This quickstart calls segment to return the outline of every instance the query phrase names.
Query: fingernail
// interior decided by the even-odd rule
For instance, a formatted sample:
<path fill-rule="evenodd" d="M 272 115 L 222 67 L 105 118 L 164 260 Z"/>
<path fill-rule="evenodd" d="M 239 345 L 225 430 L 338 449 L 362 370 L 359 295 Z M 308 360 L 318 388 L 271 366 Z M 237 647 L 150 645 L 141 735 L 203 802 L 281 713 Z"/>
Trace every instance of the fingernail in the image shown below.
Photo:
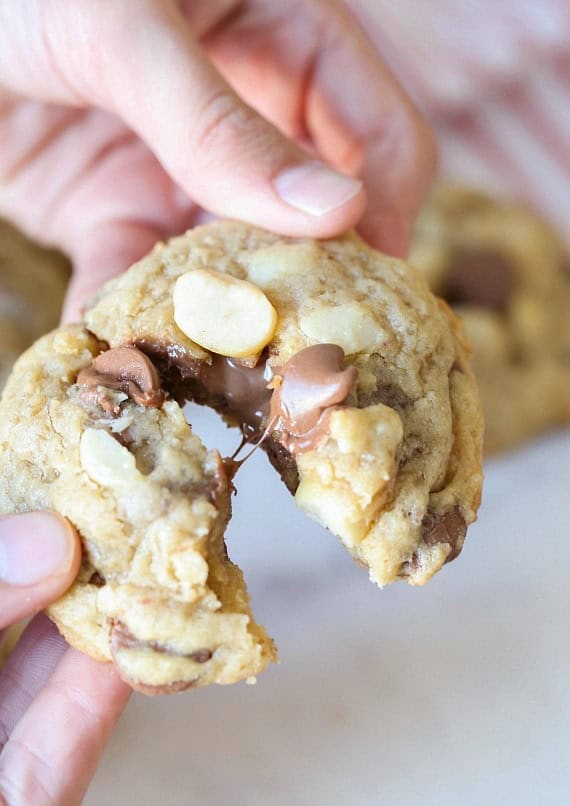
<path fill-rule="evenodd" d="M 319 161 L 313 161 L 284 170 L 274 181 L 274 186 L 277 193 L 283 201 L 301 211 L 316 216 L 322 216 L 340 207 L 359 193 L 363 186 L 361 181 L 338 173 Z"/>
<path fill-rule="evenodd" d="M 0 518 L 0 581 L 10 585 L 21 586 L 30 586 L 48 578 L 64 574 L 70 569 L 74 556 L 74 537 L 71 529 L 63 518 L 51 513 L 27 513 Z"/>

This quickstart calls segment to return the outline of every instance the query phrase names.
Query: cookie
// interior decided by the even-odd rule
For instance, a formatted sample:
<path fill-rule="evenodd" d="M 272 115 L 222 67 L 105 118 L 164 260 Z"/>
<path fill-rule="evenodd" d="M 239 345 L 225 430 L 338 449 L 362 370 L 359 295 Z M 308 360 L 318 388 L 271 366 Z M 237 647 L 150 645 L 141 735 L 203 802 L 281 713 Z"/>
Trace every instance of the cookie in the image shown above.
<path fill-rule="evenodd" d="M 460 322 L 428 289 L 423 278 L 403 263 L 374 251 L 353 234 L 331 241 L 289 240 L 236 222 L 219 222 L 196 229 L 163 245 L 106 286 L 85 314 L 85 325 L 61 329 L 37 342 L 18 362 L 0 403 L 0 442 L 4 458 L 0 484 L 0 511 L 53 508 L 70 519 L 83 539 L 84 560 L 77 582 L 48 612 L 72 644 L 101 660 L 113 660 L 122 676 L 141 691 L 158 692 L 211 683 L 228 683 L 258 674 L 276 654 L 264 630 L 253 621 L 241 572 L 227 558 L 223 538 L 238 461 L 205 449 L 184 419 L 181 406 L 187 399 L 214 407 L 231 424 L 241 427 L 244 440 L 263 449 L 302 509 L 336 534 L 379 586 L 400 579 L 420 585 L 460 552 L 468 524 L 474 520 L 480 499 L 482 416 Z"/>
<path fill-rule="evenodd" d="M 570 275 L 568 258 L 559 238 L 536 216 L 521 206 L 497 200 L 481 193 L 448 185 L 440 185 L 418 221 L 410 261 L 426 275 L 433 291 L 446 299 L 461 316 L 473 348 L 473 365 L 480 387 L 486 424 L 485 449 L 489 454 L 515 446 L 524 440 L 570 420 Z"/>
<path fill-rule="evenodd" d="M 70 272 L 68 261 L 58 252 L 40 247 L 30 241 L 6 221 L 0 221 L 0 387 L 3 385 L 15 360 L 33 341 L 57 325 Z"/>
<path fill-rule="evenodd" d="M 74 587 L 48 611 L 70 644 L 100 660 L 114 660 L 122 676 L 138 688 L 149 692 L 170 691 L 214 681 L 223 683 L 253 676 L 274 656 L 271 641 L 251 619 L 241 572 L 226 558 L 222 534 L 230 513 L 230 487 L 219 454 L 207 451 L 188 426 L 179 405 L 162 394 L 157 373 L 147 356 L 129 347 L 126 361 L 121 350 L 110 350 L 81 326 L 62 328 L 43 338 L 19 359 L 3 396 L 1 408 L 12 415 L 1 427 L 1 444 L 11 443 L 2 473 L 1 511 L 52 508 L 73 522 L 83 541 L 83 563 Z M 103 385 L 89 383 L 90 374 L 99 373 Z"/>

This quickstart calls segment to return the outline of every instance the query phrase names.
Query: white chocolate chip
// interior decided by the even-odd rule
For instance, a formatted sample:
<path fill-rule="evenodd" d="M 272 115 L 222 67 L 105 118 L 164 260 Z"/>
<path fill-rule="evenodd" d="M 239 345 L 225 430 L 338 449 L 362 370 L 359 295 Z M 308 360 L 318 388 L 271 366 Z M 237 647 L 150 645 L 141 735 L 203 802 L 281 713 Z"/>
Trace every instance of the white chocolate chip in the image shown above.
<path fill-rule="evenodd" d="M 175 323 L 184 333 L 198 345 L 214 353 L 237 358 L 249 357 L 261 351 L 271 340 L 277 324 L 277 314 L 271 303 L 258 287 L 247 281 L 237 279 L 229 275 L 206 269 L 197 269 L 181 276 L 176 282 L 173 294 Z"/>
<path fill-rule="evenodd" d="M 337 344 L 343 349 L 346 355 L 350 355 L 363 351 L 369 351 L 381 345 L 386 340 L 386 334 L 365 307 L 356 302 L 352 302 L 333 307 L 321 307 L 301 317 L 300 322 L 301 329 L 305 335 L 316 342 Z"/>
<path fill-rule="evenodd" d="M 131 484 L 142 476 L 136 467 L 135 457 L 105 430 L 92 428 L 84 431 L 80 444 L 80 459 L 82 467 L 95 482 L 106 487 L 115 487 L 122 484 Z"/>

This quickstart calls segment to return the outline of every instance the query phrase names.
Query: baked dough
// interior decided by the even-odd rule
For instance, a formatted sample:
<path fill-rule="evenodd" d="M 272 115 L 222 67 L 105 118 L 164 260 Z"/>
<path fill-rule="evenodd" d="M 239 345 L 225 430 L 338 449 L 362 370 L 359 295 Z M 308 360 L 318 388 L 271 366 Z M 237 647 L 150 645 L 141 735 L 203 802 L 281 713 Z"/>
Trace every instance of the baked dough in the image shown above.
<path fill-rule="evenodd" d="M 333 531 L 381 587 L 400 578 L 421 585 L 461 550 L 467 525 L 475 519 L 481 491 L 482 416 L 461 325 L 449 308 L 430 293 L 424 279 L 402 262 L 375 252 L 354 234 L 328 241 L 286 239 L 234 221 L 203 226 L 162 245 L 104 288 L 86 313 L 84 325 L 62 328 L 38 341 L 17 363 L 0 403 L 0 447 L 4 458 L 0 480 L 1 512 L 51 508 L 66 516 L 78 529 L 84 545 L 83 565 L 75 585 L 48 611 L 71 644 L 102 660 L 113 660 L 124 678 L 142 691 L 162 692 L 211 683 L 229 683 L 258 674 L 275 656 L 274 645 L 252 616 L 242 574 L 228 559 L 223 541 L 235 471 L 240 464 L 205 449 L 184 418 L 181 406 L 186 398 L 215 407 L 232 424 L 241 426 L 246 442 L 260 443 L 303 510 Z M 256 353 L 238 358 L 207 350 L 184 331 L 230 351 L 256 344 Z M 244 310 L 254 298 L 256 315 L 244 316 Z M 210 317 L 202 317 L 199 302 L 207 303 Z M 187 278 L 199 271 L 199 283 Z"/>
<path fill-rule="evenodd" d="M 510 448 L 537 434 L 570 421 L 570 261 L 559 238 L 542 220 L 522 206 L 498 200 L 479 192 L 445 184 L 436 189 L 418 222 L 410 260 L 427 278 L 433 291 L 448 301 L 462 318 L 473 347 L 473 367 L 480 386 L 486 425 L 485 450 L 489 454 Z"/>

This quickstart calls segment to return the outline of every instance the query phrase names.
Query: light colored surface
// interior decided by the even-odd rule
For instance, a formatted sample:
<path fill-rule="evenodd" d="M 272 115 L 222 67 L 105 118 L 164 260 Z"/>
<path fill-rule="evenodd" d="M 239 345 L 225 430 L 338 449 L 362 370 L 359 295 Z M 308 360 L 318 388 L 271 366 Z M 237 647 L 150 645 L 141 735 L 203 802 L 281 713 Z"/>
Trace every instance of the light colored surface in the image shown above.
<path fill-rule="evenodd" d="M 566 0 L 397 0 L 346 0 L 363 24 L 366 32 L 434 126 L 439 138 L 441 170 L 450 178 L 524 201 L 548 218 L 570 245 L 568 210 L 570 202 L 570 163 L 568 145 L 570 134 L 570 3 Z"/>
<path fill-rule="evenodd" d="M 255 686 L 215 687 L 155 700 L 135 695 L 116 733 L 85 802 L 89 806 L 104 804 L 240 806 L 302 806 L 316 803 L 396 806 L 479 806 L 484 803 L 557 806 L 568 802 L 568 769 L 570 762 L 570 661 L 568 568 L 570 563 L 570 431 L 556 435 L 488 465 L 484 504 L 479 523 L 471 527 L 462 557 L 421 590 L 398 584 L 379 592 L 330 535 L 303 517 L 260 454 L 244 467 L 228 547 L 247 575 L 255 613 L 278 641 L 282 663 L 263 674 Z M 207 444 L 221 444 L 210 413 L 199 410 L 192 420 Z M 235 444 L 235 433 L 226 432 L 227 446 Z"/>

